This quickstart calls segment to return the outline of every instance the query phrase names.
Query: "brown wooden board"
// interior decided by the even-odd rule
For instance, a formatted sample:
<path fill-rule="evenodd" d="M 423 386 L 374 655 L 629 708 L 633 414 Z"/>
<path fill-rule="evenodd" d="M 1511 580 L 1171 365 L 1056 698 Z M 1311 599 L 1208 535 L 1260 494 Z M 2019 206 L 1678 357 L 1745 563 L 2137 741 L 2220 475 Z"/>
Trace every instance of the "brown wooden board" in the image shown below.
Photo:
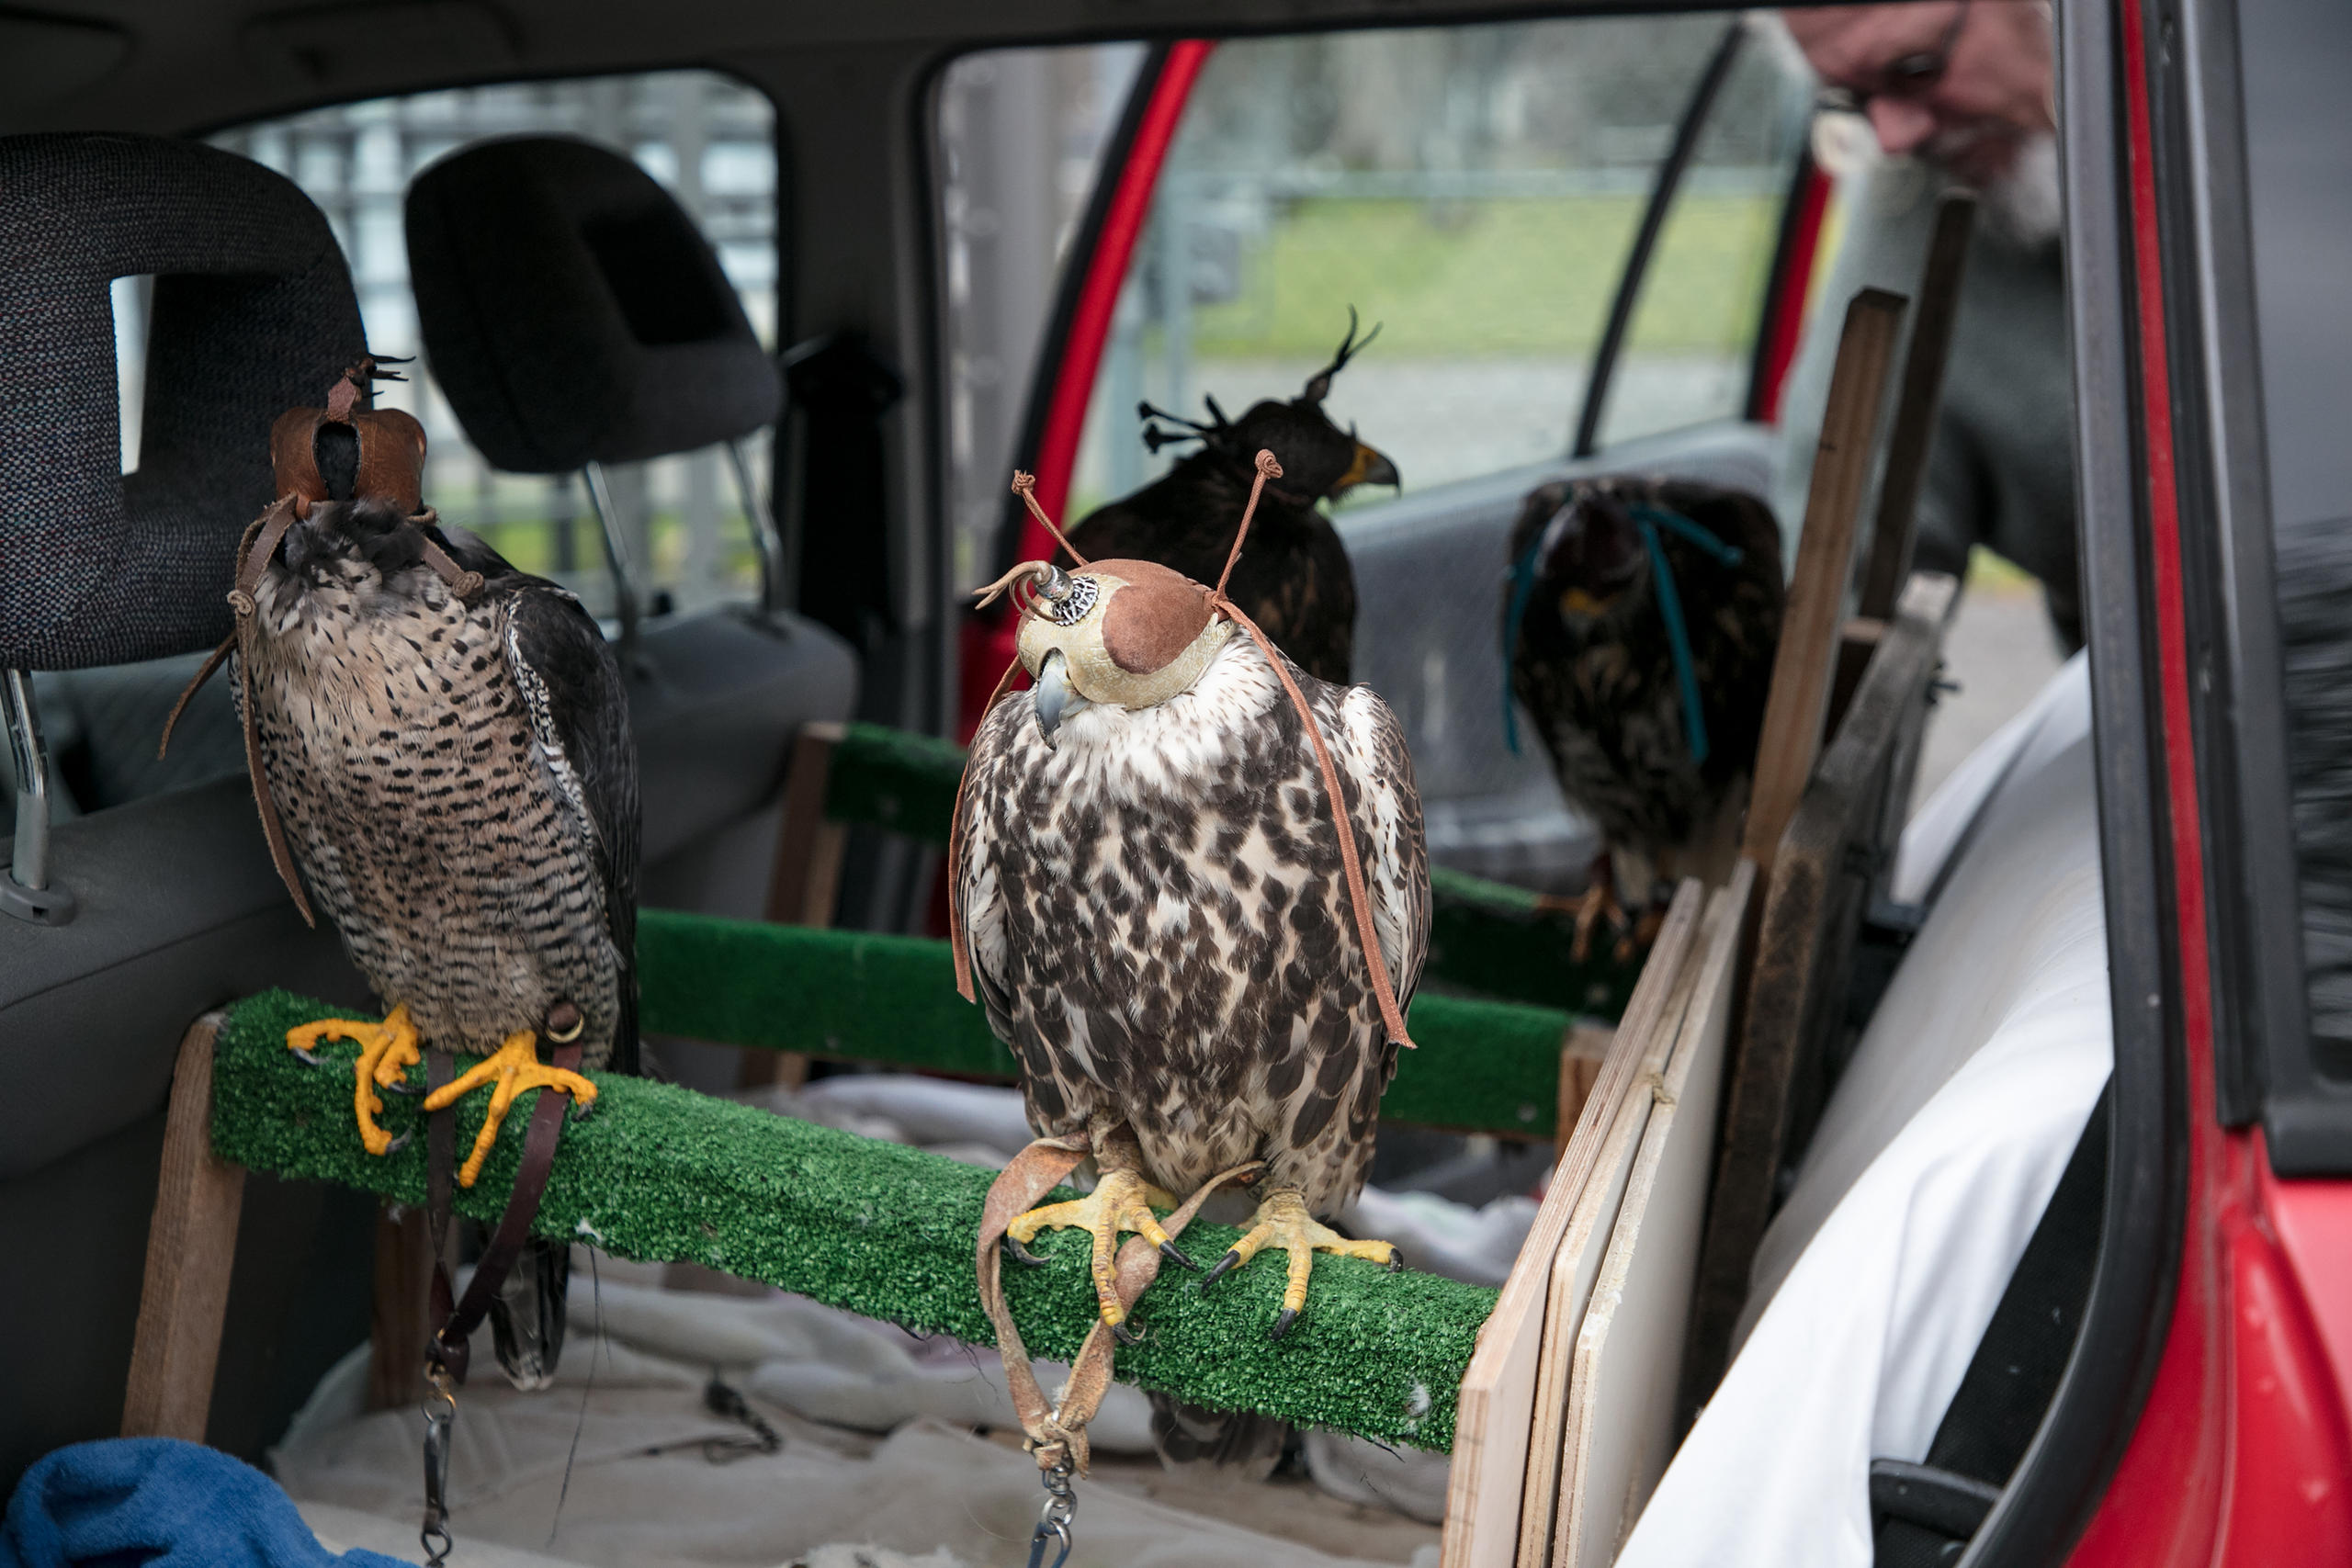
<path fill-rule="evenodd" d="M 1879 624 L 1890 615 L 1913 567 L 1917 502 L 1930 456 L 1975 209 L 1973 196 L 1951 190 L 1939 198 L 1916 304 L 1887 448 L 1875 517 L 1865 557 L 1858 615 Z M 1827 725 L 1834 733 L 1867 665 L 1869 649 L 1849 637 L 1841 649 Z"/>
<path fill-rule="evenodd" d="M 834 756 L 846 736 L 846 727 L 836 722 L 805 724 L 796 735 L 787 769 L 764 917 L 769 922 L 827 929 L 832 924 L 848 832 L 846 825 L 827 817 L 826 804 Z M 774 1084 L 797 1089 L 807 1081 L 811 1058 L 806 1053 L 743 1050 L 738 1081 L 744 1089 Z"/>
<path fill-rule="evenodd" d="M 175 1063 L 121 1428 L 123 1437 L 170 1437 L 200 1443 L 204 1438 L 235 1255 L 243 1189 L 243 1169 L 215 1158 L 210 1147 L 213 1046 L 225 1015 L 214 1012 L 199 1019 L 186 1033 Z"/>
<path fill-rule="evenodd" d="M 1670 1460 L 1678 1430 L 1674 1406 L 1703 1217 L 1741 932 L 1755 885 L 1754 863 L 1743 860 L 1710 910 L 1705 940 L 1685 970 L 1694 983 L 1683 1019 L 1575 1339 L 1560 1463 L 1563 1483 L 1549 1560 L 1554 1568 L 1600 1568 L 1612 1562 Z"/>
<path fill-rule="evenodd" d="M 1878 647 L 1846 719 L 1785 832 L 1763 903 L 1702 1256 L 1681 1409 L 1687 1414 L 1711 1393 L 1727 1358 L 1731 1332 L 1746 1298 L 1749 1267 L 1771 1211 L 1776 1176 L 1788 1152 L 1801 1148 L 1826 1091 L 1826 1052 L 1841 1021 L 1846 978 L 1860 916 L 1899 829 L 1900 813 L 1886 810 L 1886 795 L 1898 761 L 1912 750 L 1957 585 L 1941 574 L 1916 574 Z"/>
<path fill-rule="evenodd" d="M 1528 1236 L 1484 1326 L 1461 1385 L 1442 1550 L 1442 1568 L 1509 1568 L 1514 1562 L 1545 1305 L 1553 1261 L 1578 1201 L 1590 1179 L 1619 1110 L 1634 1088 L 1640 1066 L 1658 1032 L 1670 1028 L 1668 1006 L 1700 922 L 1703 895 L 1696 881 L 1686 881 L 1678 891 L 1620 1024 L 1603 1067 L 1570 1135 Z"/>
<path fill-rule="evenodd" d="M 1905 303 L 1899 295 L 1864 288 L 1848 307 L 1833 373 L 1765 711 L 1743 840 L 1743 851 L 1768 876 L 1784 829 L 1805 788 L 1818 750 L 1851 570 L 1857 518 L 1874 457 L 1888 367 Z"/>

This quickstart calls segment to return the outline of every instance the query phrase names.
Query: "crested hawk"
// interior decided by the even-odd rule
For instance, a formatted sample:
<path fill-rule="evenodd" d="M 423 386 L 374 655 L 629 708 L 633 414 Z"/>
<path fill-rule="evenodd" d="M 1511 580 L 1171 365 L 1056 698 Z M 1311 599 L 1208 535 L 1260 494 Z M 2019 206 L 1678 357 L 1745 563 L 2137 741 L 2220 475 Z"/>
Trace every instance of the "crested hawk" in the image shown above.
<path fill-rule="evenodd" d="M 1656 908 L 1683 874 L 1718 885 L 1732 870 L 1773 665 L 1784 598 L 1779 526 L 1764 503 L 1741 492 L 1685 480 L 1611 478 L 1549 483 L 1528 495 L 1510 539 L 1513 567 L 1504 592 L 1505 721 L 1517 749 L 1513 695 L 1533 720 L 1567 800 L 1600 828 L 1606 844 L 1577 914 L 1577 958 L 1604 915 L 1623 928 L 1628 908 L 1640 913 L 1643 934 L 1654 928 Z"/>
<path fill-rule="evenodd" d="M 1282 678 L 1295 682 L 1333 761 L 1382 962 L 1400 1020 L 1429 948 L 1430 905 L 1420 807 L 1400 726 L 1377 694 L 1277 667 L 1203 584 L 1155 562 L 1108 558 L 1067 574 L 1040 561 L 1017 567 L 1021 660 L 1035 684 L 992 705 L 972 745 L 953 850 L 953 901 L 974 985 L 994 1032 L 1019 1057 L 1030 1124 L 1042 1135 L 1089 1134 L 1102 1179 L 1088 1200 L 1032 1211 L 1011 1227 L 1012 1249 L 1047 1226 L 1082 1225 L 1093 1234 L 1100 1313 L 1119 1332 L 1124 1315 L 1107 1269 L 1120 1231 L 1136 1231 L 1182 1262 L 1150 1211 L 1235 1165 L 1264 1161 L 1252 1225 L 1210 1280 L 1274 1246 L 1289 1254 L 1277 1337 L 1298 1317 L 1317 1249 L 1396 1264 L 1389 1243 L 1345 1239 L 1321 1224 L 1362 1187 L 1398 1042 L 1385 1021 L 1317 754 Z"/>
<path fill-rule="evenodd" d="M 1152 484 L 1094 511 L 1070 530 L 1070 544 L 1090 556 L 1152 560 L 1204 583 L 1216 580 L 1255 480 L 1252 458 L 1261 450 L 1272 450 L 1284 477 L 1266 486 L 1254 515 L 1248 553 L 1235 564 L 1226 592 L 1297 666 L 1324 682 L 1344 685 L 1350 681 L 1356 593 L 1347 553 L 1330 520 L 1317 507 L 1318 500 L 1336 500 L 1360 484 L 1399 485 L 1398 470 L 1388 457 L 1333 423 L 1322 408 L 1335 377 L 1380 329 L 1358 340 L 1352 309 L 1350 330 L 1330 364 L 1310 378 L 1297 399 L 1261 400 L 1230 422 L 1213 398 L 1206 400 L 1210 421 L 1194 423 L 1141 405 L 1146 421 L 1168 420 L 1176 431 L 1148 423 L 1144 439 L 1154 451 L 1171 443 L 1197 442 L 1199 446 Z"/>

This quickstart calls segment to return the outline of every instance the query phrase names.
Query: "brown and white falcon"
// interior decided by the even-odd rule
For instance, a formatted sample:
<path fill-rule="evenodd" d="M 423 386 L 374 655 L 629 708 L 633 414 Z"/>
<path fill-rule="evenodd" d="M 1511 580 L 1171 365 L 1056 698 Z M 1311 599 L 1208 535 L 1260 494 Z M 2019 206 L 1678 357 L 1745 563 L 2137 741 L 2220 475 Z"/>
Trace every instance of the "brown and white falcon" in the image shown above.
<path fill-rule="evenodd" d="M 1081 1225 L 1092 1232 L 1100 1315 L 1125 1338 L 1109 1267 L 1119 1232 L 1135 1231 L 1182 1263 L 1151 1212 L 1234 1166 L 1263 1160 L 1253 1224 L 1209 1280 L 1276 1246 L 1289 1255 L 1277 1337 L 1298 1317 L 1316 1250 L 1396 1264 L 1389 1243 L 1345 1239 L 1321 1224 L 1361 1189 L 1371 1159 L 1379 1100 L 1395 1069 L 1400 1030 L 1385 1021 L 1317 756 L 1282 677 L 1295 682 L 1328 748 L 1357 852 L 1368 916 L 1399 1020 L 1426 958 L 1431 916 L 1421 811 L 1400 726 L 1379 695 L 1277 667 L 1212 590 L 1165 567 L 1136 560 L 1101 560 L 1067 574 L 1040 561 L 1019 567 L 1020 657 L 1035 685 L 996 702 L 974 738 L 954 847 L 953 899 L 974 983 L 992 1029 L 1021 1060 L 1029 1122 L 1041 1135 L 1088 1134 L 1102 1177 L 1088 1200 L 1031 1211 L 1010 1228 L 1014 1249 L 1046 1227 Z"/>

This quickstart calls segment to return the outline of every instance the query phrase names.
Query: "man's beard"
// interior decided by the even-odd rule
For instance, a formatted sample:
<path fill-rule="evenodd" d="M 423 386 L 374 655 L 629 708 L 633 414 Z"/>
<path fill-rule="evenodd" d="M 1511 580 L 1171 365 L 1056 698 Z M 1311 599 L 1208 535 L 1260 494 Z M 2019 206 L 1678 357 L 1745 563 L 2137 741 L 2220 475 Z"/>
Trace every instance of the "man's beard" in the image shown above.
<path fill-rule="evenodd" d="M 1981 211 L 1992 228 L 2013 243 L 2034 248 L 2054 240 L 2062 231 L 2063 212 L 2057 140 L 2053 132 L 2037 132 L 2016 140 L 2011 155 L 1996 172 L 1987 174 L 1983 167 L 1992 149 L 1984 145 L 1985 132 L 1969 130 L 1939 139 L 1922 151 L 1926 159 L 1978 193 Z"/>

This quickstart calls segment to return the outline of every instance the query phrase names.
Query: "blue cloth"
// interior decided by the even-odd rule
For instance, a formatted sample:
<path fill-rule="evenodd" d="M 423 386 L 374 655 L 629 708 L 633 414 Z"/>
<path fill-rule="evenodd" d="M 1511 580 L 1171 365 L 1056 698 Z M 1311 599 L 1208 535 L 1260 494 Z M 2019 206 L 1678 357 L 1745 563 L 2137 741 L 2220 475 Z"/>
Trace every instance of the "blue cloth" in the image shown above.
<path fill-rule="evenodd" d="M 398 1560 L 361 1550 L 337 1555 L 321 1545 L 281 1487 L 260 1472 L 220 1451 L 170 1438 L 120 1438 L 76 1444 L 50 1452 L 25 1472 L 0 1524 L 0 1568 L 405 1568 Z"/>

